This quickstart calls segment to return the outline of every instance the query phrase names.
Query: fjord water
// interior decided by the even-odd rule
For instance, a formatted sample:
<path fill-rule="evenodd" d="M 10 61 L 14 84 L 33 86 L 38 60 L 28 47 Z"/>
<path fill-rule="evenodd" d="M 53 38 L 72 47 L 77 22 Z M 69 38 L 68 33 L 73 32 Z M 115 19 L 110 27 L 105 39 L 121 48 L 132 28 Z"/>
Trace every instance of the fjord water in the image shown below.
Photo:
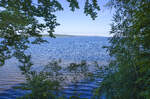
<path fill-rule="evenodd" d="M 38 45 L 32 45 L 26 52 L 27 54 L 31 54 L 32 56 L 32 60 L 35 66 L 37 66 L 37 67 L 46 65 L 50 60 L 55 59 L 62 59 L 62 61 L 65 65 L 66 64 L 73 62 L 80 62 L 81 60 L 85 60 L 88 62 L 86 63 L 91 63 L 95 61 L 98 61 L 99 64 L 107 64 L 109 60 L 109 56 L 105 49 L 101 48 L 104 46 L 106 46 L 109 44 L 107 39 L 109 38 L 105 37 L 56 37 L 58 38 L 43 37 L 50 43 L 45 43 Z M 0 99 L 14 99 L 19 96 L 24 95 L 27 91 L 26 92 L 22 90 L 14 89 L 12 89 L 12 86 L 20 85 L 18 84 L 21 83 L 25 81 L 24 77 L 21 73 L 18 67 L 17 66 L 19 65 L 18 61 L 14 58 L 11 59 L 6 61 L 5 65 L 1 67 L 0 68 Z M 90 99 L 91 98 L 93 89 L 97 87 L 98 86 L 101 79 L 97 79 L 97 80 L 93 82 L 83 81 L 79 82 L 76 86 L 72 85 L 67 86 L 63 92 L 63 93 L 69 95 L 67 96 L 74 94 L 74 92 L 81 93 L 81 97 L 88 98 Z M 31 38 L 31 40 L 33 39 L 35 38 Z"/>

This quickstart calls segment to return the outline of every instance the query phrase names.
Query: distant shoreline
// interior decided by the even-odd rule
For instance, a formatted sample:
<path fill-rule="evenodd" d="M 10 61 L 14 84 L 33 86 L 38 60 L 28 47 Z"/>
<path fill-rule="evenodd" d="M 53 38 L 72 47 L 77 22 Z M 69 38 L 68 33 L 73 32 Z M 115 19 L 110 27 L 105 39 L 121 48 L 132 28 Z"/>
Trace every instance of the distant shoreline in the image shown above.
<path fill-rule="evenodd" d="M 104 36 L 96 35 L 73 35 L 69 34 L 71 35 L 67 34 L 54 34 L 54 36 L 59 37 L 106 37 L 110 38 L 108 36 Z M 43 33 L 43 38 L 44 36 L 48 36 L 50 35 L 44 34 Z M 111 36 L 110 35 L 110 37 L 111 37 Z"/>

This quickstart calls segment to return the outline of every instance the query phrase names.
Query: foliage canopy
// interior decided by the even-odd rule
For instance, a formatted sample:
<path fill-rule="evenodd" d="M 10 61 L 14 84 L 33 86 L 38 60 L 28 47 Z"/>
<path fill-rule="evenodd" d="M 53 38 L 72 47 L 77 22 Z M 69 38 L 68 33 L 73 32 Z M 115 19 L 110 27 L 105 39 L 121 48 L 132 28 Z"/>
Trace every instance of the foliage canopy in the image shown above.
<path fill-rule="evenodd" d="M 55 12 L 60 11 L 64 10 L 63 9 L 62 5 L 59 0 L 0 0 L 0 36 L 2 40 L 2 42 L 0 39 L 0 65 L 4 65 L 6 59 L 8 59 L 14 56 L 18 59 L 22 61 L 24 55 L 24 51 L 28 48 L 27 44 L 31 43 L 32 44 L 40 44 L 41 42 L 45 42 L 45 40 L 42 40 L 41 36 L 43 36 L 40 34 L 44 32 L 49 33 L 50 38 L 51 37 L 56 37 L 52 34 L 55 30 L 56 26 L 58 26 L 57 19 L 55 13 Z M 86 0 L 84 8 L 84 12 L 86 15 L 90 15 L 93 20 L 97 17 L 97 13 L 100 9 L 97 3 L 97 0 Z M 77 0 L 66 0 L 67 3 L 68 1 L 70 7 L 72 11 L 76 11 L 74 10 L 80 7 Z M 34 41 L 30 41 L 28 38 L 32 36 L 36 37 Z M 43 22 L 39 21 L 39 18 L 43 20 Z"/>
<path fill-rule="evenodd" d="M 149 44 L 150 38 L 150 18 L 149 20 L 150 12 L 149 14 L 150 8 L 150 1 L 148 0 L 111 0 L 112 5 L 116 10 L 116 12 L 114 16 L 113 21 L 111 32 L 113 36 L 110 40 L 111 46 L 107 47 L 108 50 L 111 56 L 115 58 L 112 60 L 109 66 L 109 70 L 108 75 L 107 75 L 102 83 L 101 87 L 99 88 L 101 92 L 106 92 L 107 94 L 107 98 L 110 99 L 150 99 L 150 85 L 149 87 L 150 79 L 150 42 Z"/>

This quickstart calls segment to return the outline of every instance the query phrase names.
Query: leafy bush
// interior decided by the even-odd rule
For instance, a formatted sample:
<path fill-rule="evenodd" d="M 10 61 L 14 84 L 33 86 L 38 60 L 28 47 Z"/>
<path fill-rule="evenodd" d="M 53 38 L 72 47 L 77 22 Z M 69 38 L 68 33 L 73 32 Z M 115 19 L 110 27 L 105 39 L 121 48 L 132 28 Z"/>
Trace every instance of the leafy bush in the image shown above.
<path fill-rule="evenodd" d="M 41 67 L 40 70 L 34 70 L 36 69 L 30 67 L 34 67 L 29 65 L 29 67 L 23 68 L 26 66 L 21 66 L 22 73 L 24 74 L 26 78 L 26 82 L 19 87 L 15 87 L 13 88 L 18 88 L 24 90 L 28 90 L 32 91 L 24 96 L 18 98 L 25 99 L 62 99 L 66 97 L 62 94 L 61 93 L 61 89 L 62 91 L 64 86 L 70 84 L 68 83 L 72 83 L 76 84 L 79 80 L 84 80 L 82 79 L 89 78 L 90 80 L 92 73 L 89 69 L 89 65 L 85 62 L 87 61 L 81 61 L 81 63 L 71 63 L 67 66 L 64 69 L 63 66 L 61 64 L 61 60 L 54 60 L 50 62 L 42 69 Z M 77 96 L 79 99 L 79 96 L 78 95 L 76 96 L 71 96 L 70 99 L 77 99 Z M 74 92 L 77 94 L 79 94 L 79 93 Z"/>

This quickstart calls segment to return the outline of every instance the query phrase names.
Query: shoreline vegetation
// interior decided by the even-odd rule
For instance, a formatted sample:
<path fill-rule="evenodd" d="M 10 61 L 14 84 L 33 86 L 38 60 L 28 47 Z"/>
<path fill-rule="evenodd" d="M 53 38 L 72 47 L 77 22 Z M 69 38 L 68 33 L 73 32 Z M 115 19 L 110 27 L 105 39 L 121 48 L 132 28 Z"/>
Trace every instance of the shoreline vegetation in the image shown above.
<path fill-rule="evenodd" d="M 27 82 L 21 84 L 21 86 L 17 87 L 17 86 L 12 88 L 16 89 L 27 90 L 31 90 L 31 93 L 29 93 L 24 96 L 18 97 L 17 99 L 33 98 L 33 99 L 41 97 L 39 98 L 42 99 L 67 99 L 68 96 L 64 94 L 65 95 L 56 95 L 58 94 L 66 87 L 70 85 L 72 85 L 77 86 L 78 82 L 86 80 L 91 82 L 96 80 L 102 72 L 98 72 L 100 68 L 102 70 L 107 67 L 99 65 L 98 64 L 97 62 L 93 63 L 92 67 L 94 67 L 94 69 L 92 72 L 90 69 L 91 66 L 85 61 L 82 61 L 78 63 L 72 63 L 68 64 L 64 69 L 61 65 L 62 60 L 52 60 L 54 61 L 50 61 L 47 65 L 45 65 L 43 69 L 39 71 L 35 70 L 31 70 L 31 69 L 27 72 L 26 72 L 24 67 L 20 67 L 20 70 L 21 68 L 23 74 L 25 74 L 25 79 L 26 77 Z M 75 93 L 68 99 L 72 99 L 71 97 L 75 97 L 77 98 L 72 98 L 75 99 L 80 99 L 80 95 L 78 95 L 83 93 L 76 93 L 77 89 L 72 89 L 76 91 L 74 91 Z M 94 93 L 95 89 L 95 87 L 93 90 Z M 88 98 L 83 98 L 86 99 Z M 82 85 L 81 87 L 83 87 Z"/>

